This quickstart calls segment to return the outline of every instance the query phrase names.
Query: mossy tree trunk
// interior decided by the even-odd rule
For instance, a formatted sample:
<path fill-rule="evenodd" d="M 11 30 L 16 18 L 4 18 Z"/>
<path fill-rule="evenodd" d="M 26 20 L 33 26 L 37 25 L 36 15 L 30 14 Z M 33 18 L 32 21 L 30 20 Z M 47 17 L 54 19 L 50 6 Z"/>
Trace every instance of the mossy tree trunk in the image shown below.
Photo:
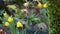
<path fill-rule="evenodd" d="M 60 6 L 59 8 L 60 4 L 60 0 L 46 0 L 49 1 L 50 5 L 51 4 L 48 8 L 49 11 L 48 12 L 49 21 L 49 25 L 50 29 L 49 27 L 50 31 L 49 29 L 49 34 L 60 34 Z"/>

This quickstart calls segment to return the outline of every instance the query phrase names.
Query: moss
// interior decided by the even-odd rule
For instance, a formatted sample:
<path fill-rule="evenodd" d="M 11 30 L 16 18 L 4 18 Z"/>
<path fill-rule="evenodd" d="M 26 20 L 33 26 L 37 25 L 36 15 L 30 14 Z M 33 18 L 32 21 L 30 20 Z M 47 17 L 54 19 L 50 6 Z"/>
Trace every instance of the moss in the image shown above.
<path fill-rule="evenodd" d="M 49 12 L 48 11 L 49 17 L 48 15 L 49 18 L 49 23 L 50 21 L 49 25 L 50 29 L 49 31 L 49 34 L 60 34 L 60 26 L 59 28 L 60 24 L 60 6 L 59 8 L 60 4 L 59 5 L 60 1 L 60 0 L 46 0 L 49 1 L 50 5 L 51 4 L 48 8 Z M 52 31 L 52 32 L 51 33 L 51 31 Z"/>

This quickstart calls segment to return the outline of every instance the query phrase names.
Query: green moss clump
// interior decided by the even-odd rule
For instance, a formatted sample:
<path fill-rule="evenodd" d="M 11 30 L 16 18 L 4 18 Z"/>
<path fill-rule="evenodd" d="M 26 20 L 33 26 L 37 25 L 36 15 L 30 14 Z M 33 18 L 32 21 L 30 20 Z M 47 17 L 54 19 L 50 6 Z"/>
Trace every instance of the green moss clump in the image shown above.
<path fill-rule="evenodd" d="M 49 27 L 50 31 L 49 29 L 49 34 L 60 34 L 60 6 L 59 8 L 60 4 L 59 5 L 60 1 L 60 0 L 46 0 L 49 1 L 50 5 L 48 8 L 49 11 L 48 11 L 49 23 L 50 21 L 49 25 L 50 29 Z"/>

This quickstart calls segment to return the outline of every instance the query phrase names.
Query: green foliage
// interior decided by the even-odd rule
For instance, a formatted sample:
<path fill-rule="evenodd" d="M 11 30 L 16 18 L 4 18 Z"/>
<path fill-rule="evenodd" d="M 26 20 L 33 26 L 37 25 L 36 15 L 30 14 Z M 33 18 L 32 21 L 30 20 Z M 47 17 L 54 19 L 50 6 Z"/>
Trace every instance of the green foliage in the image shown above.
<path fill-rule="evenodd" d="M 18 30 L 15 26 L 15 22 L 12 22 L 9 27 L 10 29 L 11 34 L 17 34 L 19 31 Z"/>
<path fill-rule="evenodd" d="M 17 2 L 19 4 L 23 4 L 24 2 L 24 0 L 15 0 L 15 2 Z"/>
<path fill-rule="evenodd" d="M 0 16 L 3 14 L 4 10 L 0 10 Z"/>
<path fill-rule="evenodd" d="M 60 26 L 59 28 L 60 24 L 60 6 L 59 8 L 60 4 L 59 5 L 60 1 L 60 0 L 48 0 L 50 4 L 50 6 L 48 8 L 49 11 L 48 11 L 49 23 L 50 31 L 49 29 L 49 34 L 59 34 L 60 32 Z M 51 31 L 52 31 L 52 32 L 51 33 Z"/>
<path fill-rule="evenodd" d="M 46 3 L 48 1 L 46 0 L 42 0 L 43 3 Z"/>
<path fill-rule="evenodd" d="M 38 16 L 34 14 L 34 11 L 32 11 L 27 17 L 28 21 L 31 22 L 40 23 L 41 22 L 39 18 L 36 17 Z"/>
<path fill-rule="evenodd" d="M 9 23 L 9 26 L 6 27 L 8 27 L 10 32 L 12 33 L 10 34 L 17 34 L 18 33 L 20 29 L 18 31 L 18 28 L 16 26 L 17 21 L 23 22 L 19 19 L 24 19 L 22 20 L 26 22 L 23 23 L 28 22 L 30 24 L 34 23 L 32 22 L 36 23 L 40 23 L 41 22 L 39 18 L 37 18 L 37 17 L 34 13 L 33 15 L 34 12 L 32 10 L 31 14 L 30 12 L 28 16 L 24 16 L 24 10 L 23 12 L 17 13 L 16 12 L 13 18 L 11 14 L 11 16 L 9 16 L 7 13 L 6 17 L 1 18 L 3 19 L 2 22 L 4 25 L 6 21 L 7 22 Z M 11 17 L 14 19 L 13 20 L 10 24 L 8 21 L 8 17 Z M 23 34 L 25 34 L 26 32 L 23 28 L 22 33 Z M 2 12 L 2 14 L 3 14 L 3 13 Z M 17 18 L 17 19 L 16 20 L 16 18 Z M 6 23 L 6 25 L 7 25 L 7 24 Z M 27 23 L 27 25 L 28 25 L 28 24 Z M 25 33 L 23 33 L 23 32 L 24 32 Z"/>
<path fill-rule="evenodd" d="M 9 9 L 9 8 L 15 11 L 16 14 L 17 12 L 17 7 L 14 5 L 9 5 L 5 6 Z"/>
<path fill-rule="evenodd" d="M 10 16 L 10 15 L 8 15 L 6 17 L 3 17 L 3 18 L 1 17 L 0 20 L 2 20 L 3 26 L 5 22 L 8 22 L 8 17 L 12 17 L 13 18 L 13 21 L 11 23 L 9 23 L 9 26 L 7 26 L 9 28 L 9 30 L 11 32 L 11 34 L 17 34 L 18 32 L 20 34 L 22 33 L 22 34 L 26 34 L 26 29 L 25 28 L 24 29 L 23 28 L 22 29 L 20 29 L 16 27 L 16 23 L 17 23 L 17 21 L 20 21 L 23 24 L 23 21 L 25 24 L 24 25 L 27 25 L 28 26 L 29 24 L 33 24 L 33 23 L 40 23 L 41 21 L 40 18 L 38 16 L 41 15 L 39 13 L 37 14 L 36 15 L 34 14 L 34 10 L 32 9 L 32 11 L 27 16 L 24 16 L 24 11 L 20 11 L 18 10 L 18 7 L 15 6 L 14 4 L 13 5 L 8 5 L 6 6 L 7 8 L 10 9 L 10 8 L 15 11 L 14 16 L 13 15 Z M 43 17 L 45 17 L 43 18 L 44 19 L 44 18 L 47 19 L 47 16 L 46 16 L 46 9 L 43 9 L 43 8 L 40 11 L 43 14 Z M 21 4 L 22 5 L 24 2 L 23 0 L 14 0 L 15 2 L 20 5 Z M 0 11 L 0 15 L 2 15 L 3 14 L 4 10 L 3 11 Z M 5 1 L 10 2 L 8 0 Z M 28 22 L 28 24 L 25 23 Z M 13 0 L 11 0 L 12 2 Z M 5 11 L 8 12 L 8 11 Z M 36 32 L 34 33 L 35 34 Z M 45 2 L 44 2 L 45 3 Z M 12 11 L 11 11 L 12 12 Z M 2 19 L 1 19 L 2 18 Z M 10 20 L 10 19 L 9 19 Z M 24 21 L 25 21 L 25 22 Z M 7 24 L 6 24 L 7 25 Z"/>
<path fill-rule="evenodd" d="M 2 17 L 1 17 L 4 11 L 5 10 L 0 10 L 0 25 L 2 22 Z"/>
<path fill-rule="evenodd" d="M 45 9 L 41 9 L 40 12 L 47 21 L 47 16 L 48 18 L 47 14 L 47 10 Z"/>

